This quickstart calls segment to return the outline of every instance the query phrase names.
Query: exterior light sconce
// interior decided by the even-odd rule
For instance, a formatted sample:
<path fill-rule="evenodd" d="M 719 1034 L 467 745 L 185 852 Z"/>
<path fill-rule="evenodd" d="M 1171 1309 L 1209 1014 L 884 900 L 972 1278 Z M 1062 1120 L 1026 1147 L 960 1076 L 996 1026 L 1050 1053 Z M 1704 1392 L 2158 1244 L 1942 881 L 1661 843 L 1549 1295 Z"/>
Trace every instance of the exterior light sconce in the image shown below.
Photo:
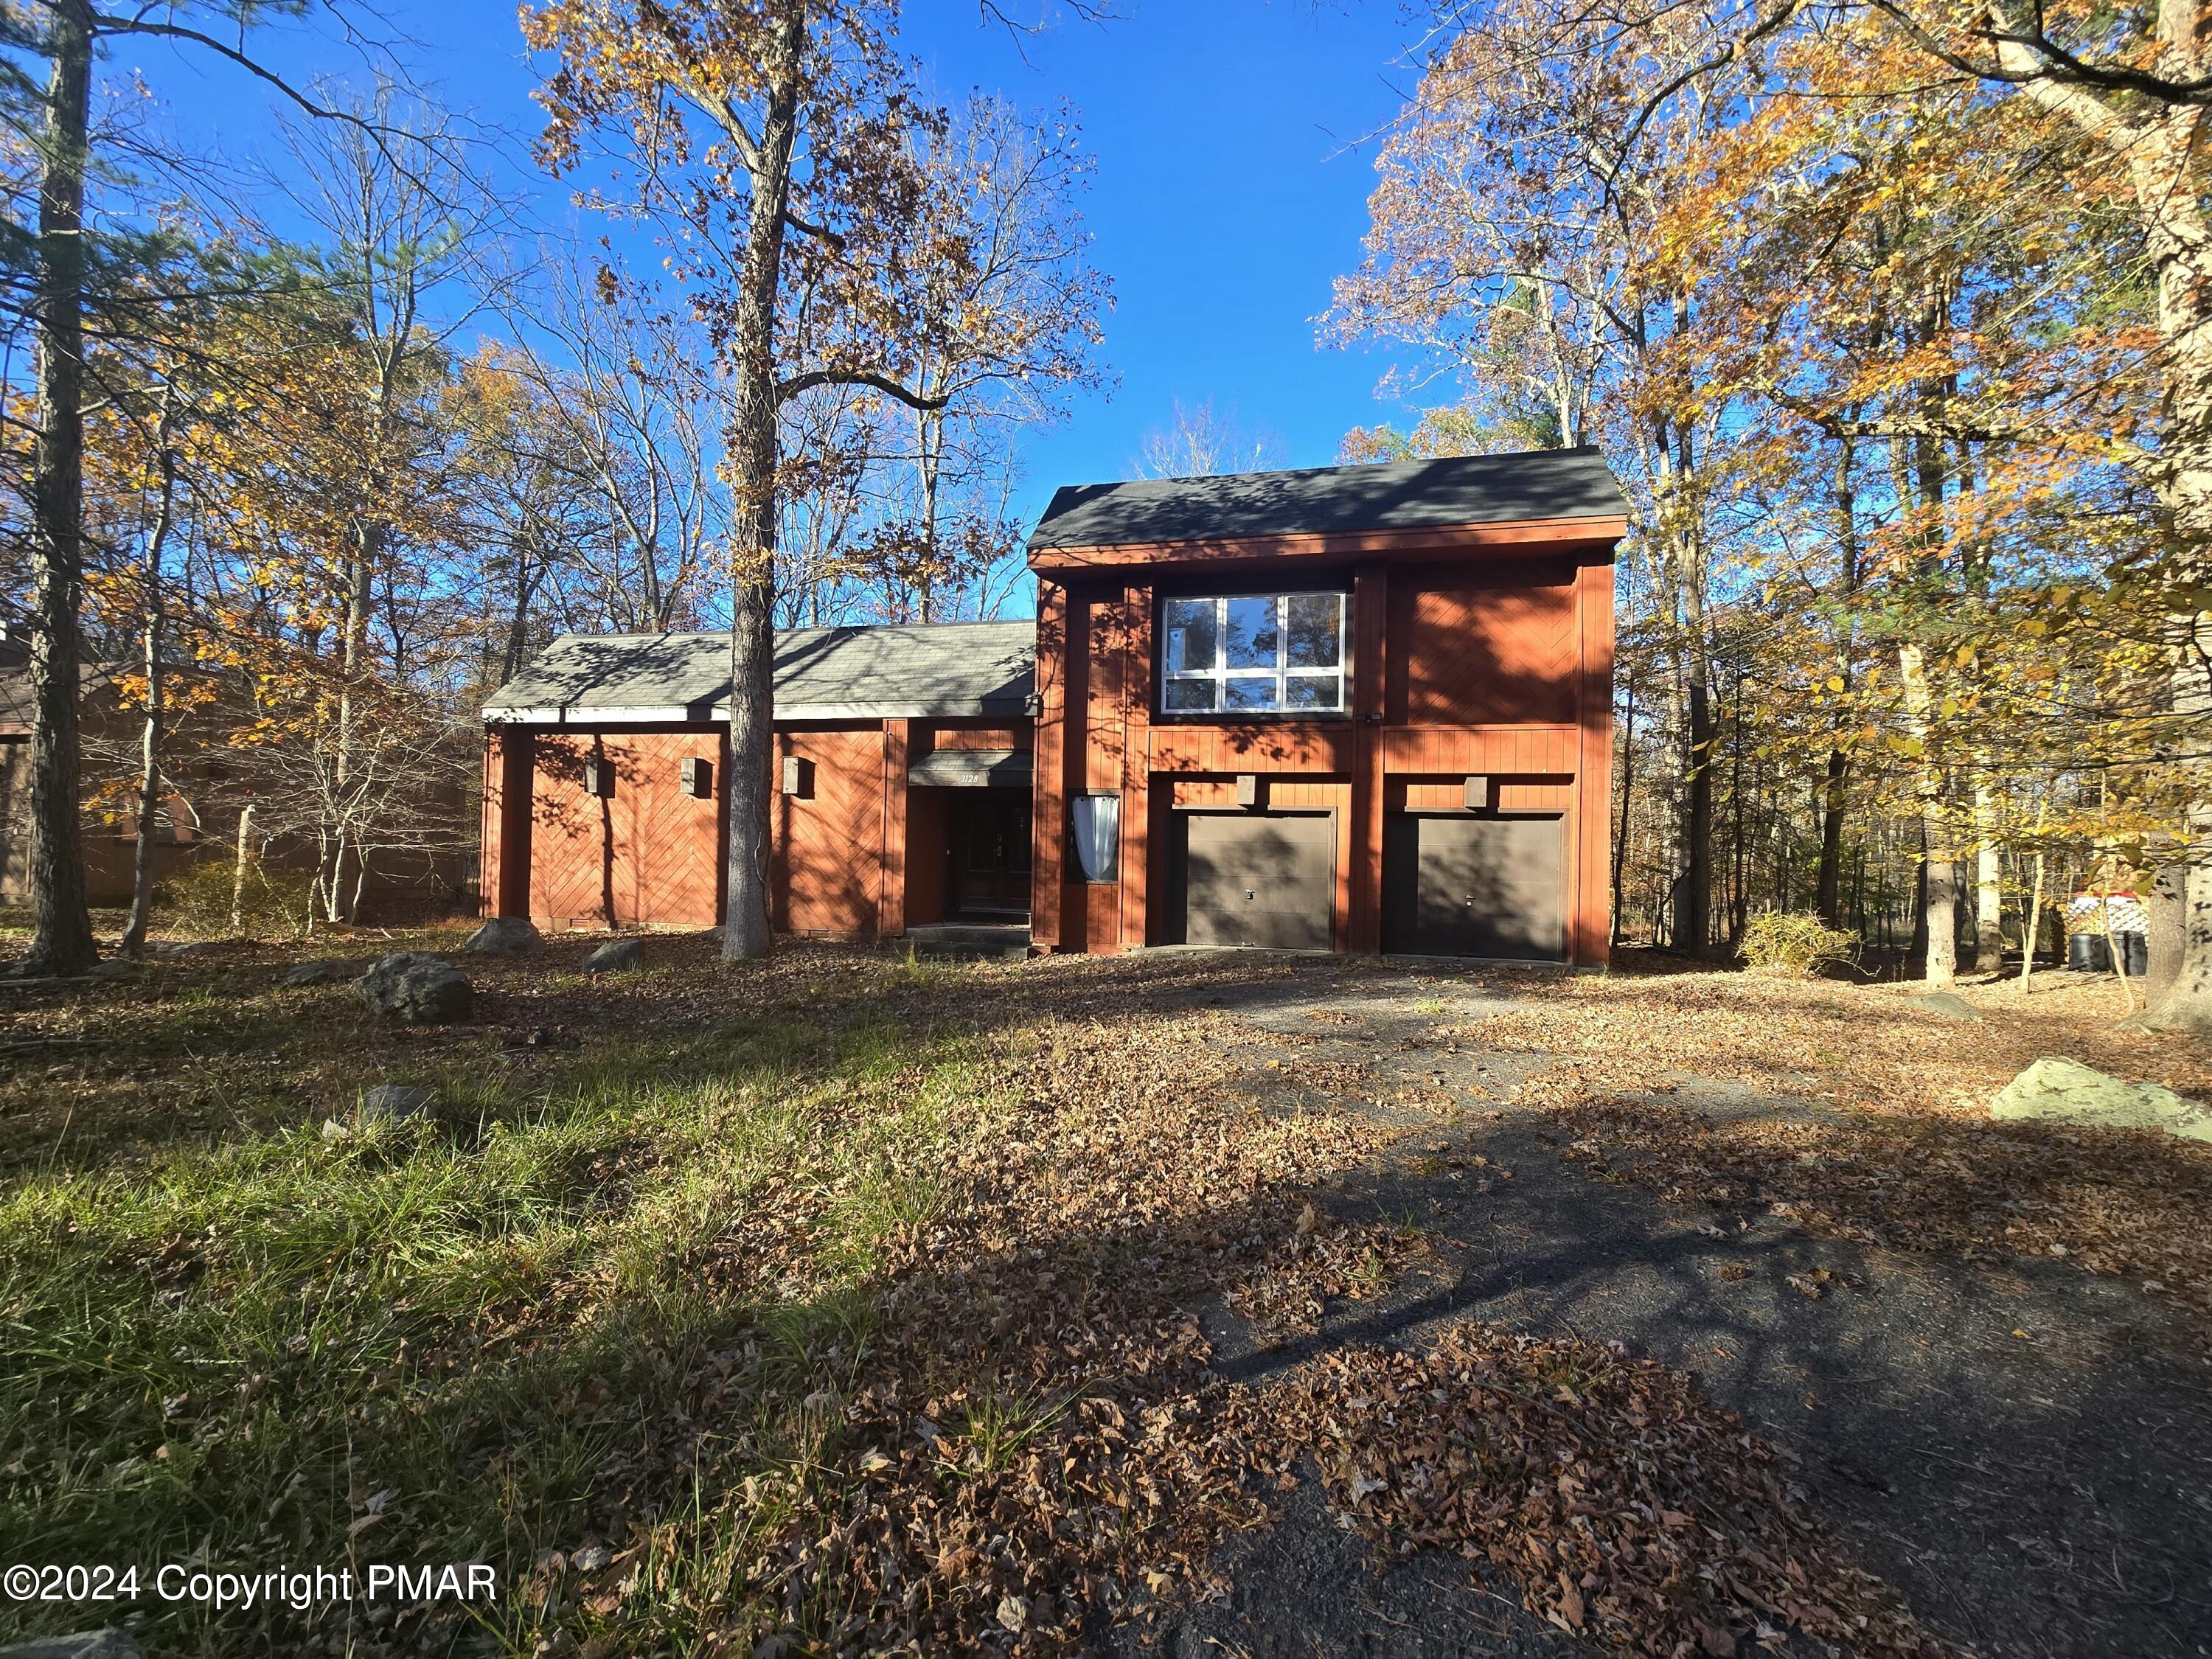
<path fill-rule="evenodd" d="M 1256 775 L 1244 774 L 1236 777 L 1236 800 L 1238 806 L 1244 809 L 1256 809 L 1261 805 L 1262 791 L 1260 779 Z"/>
<path fill-rule="evenodd" d="M 679 769 L 680 784 L 683 793 L 691 799 L 705 800 L 713 799 L 713 763 L 705 757 L 693 757 L 682 759 Z"/>
<path fill-rule="evenodd" d="M 611 799 L 616 793 L 616 775 L 614 763 L 604 757 L 593 757 L 584 762 L 582 777 L 583 786 L 586 795 L 593 799 Z"/>
<path fill-rule="evenodd" d="M 1486 776 L 1471 775 L 1465 778 L 1463 790 L 1463 804 L 1467 811 L 1479 812 L 1488 811 L 1492 803 L 1492 781 Z"/>
<path fill-rule="evenodd" d="M 1078 865 L 1086 883 L 1112 883 L 1118 878 L 1120 797 L 1113 794 L 1076 795 L 1071 801 L 1071 834 Z"/>
<path fill-rule="evenodd" d="M 811 799 L 814 793 L 814 763 L 805 757 L 787 756 L 781 762 L 781 793 L 787 797 L 799 799 Z"/>

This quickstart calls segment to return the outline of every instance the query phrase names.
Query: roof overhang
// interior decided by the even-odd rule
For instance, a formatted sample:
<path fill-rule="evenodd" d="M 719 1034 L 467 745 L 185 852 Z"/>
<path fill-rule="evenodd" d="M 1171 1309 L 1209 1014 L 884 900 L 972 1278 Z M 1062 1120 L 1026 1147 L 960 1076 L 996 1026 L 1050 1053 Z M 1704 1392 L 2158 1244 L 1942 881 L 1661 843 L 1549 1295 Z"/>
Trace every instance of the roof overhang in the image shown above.
<path fill-rule="evenodd" d="M 1030 788 L 1034 779 L 1033 755 L 1030 750 L 941 750 L 915 759 L 908 769 L 908 784 L 921 787 Z"/>
<path fill-rule="evenodd" d="M 1245 561 L 1386 556 L 1410 559 L 1449 559 L 1481 554 L 1507 555 L 1538 551 L 1608 553 L 1628 530 L 1626 514 L 1574 519 L 1552 519 L 1448 527 L 1214 538 L 1179 542 L 1127 543 L 1093 546 L 1031 545 L 1027 560 L 1032 571 L 1061 571 L 1124 567 L 1239 562 Z"/>
<path fill-rule="evenodd" d="M 727 702 L 710 704 L 619 705 L 577 704 L 535 706 L 493 704 L 485 707 L 482 717 L 486 724 L 543 726 L 620 726 L 665 724 L 726 724 L 729 715 Z M 1026 699 L 989 699 L 978 702 L 841 702 L 775 703 L 772 713 L 777 722 L 870 722 L 890 719 L 1025 719 L 1029 713 Z"/>

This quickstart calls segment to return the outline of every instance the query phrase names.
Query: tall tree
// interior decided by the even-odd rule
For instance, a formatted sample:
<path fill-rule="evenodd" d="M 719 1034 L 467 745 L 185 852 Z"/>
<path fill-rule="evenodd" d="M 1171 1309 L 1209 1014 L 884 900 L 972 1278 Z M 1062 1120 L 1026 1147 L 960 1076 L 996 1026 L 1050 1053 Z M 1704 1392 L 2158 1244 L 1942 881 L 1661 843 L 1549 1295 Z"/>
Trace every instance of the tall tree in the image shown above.
<path fill-rule="evenodd" d="M 620 209 L 658 224 L 669 240 L 674 268 L 716 347 L 726 399 L 723 464 L 731 486 L 730 842 L 724 952 L 732 960 L 759 957 L 769 949 L 768 856 L 773 742 L 773 645 L 782 411 L 795 400 L 830 386 L 860 386 L 922 413 L 945 408 L 951 393 L 916 384 L 917 355 L 929 331 L 929 294 L 966 287 L 977 261 L 974 245 L 933 234 L 929 181 L 917 161 L 947 120 L 914 95 L 909 69 L 894 51 L 895 9 L 867 0 L 769 0 L 742 9 L 698 0 L 558 0 L 523 11 L 526 39 L 558 60 L 538 95 L 549 116 L 539 153 L 556 170 L 573 168 L 588 142 L 604 139 L 626 155 L 635 187 Z M 963 314 L 940 319 L 962 343 L 981 335 L 988 317 Z"/>
<path fill-rule="evenodd" d="M 119 230 L 88 225 L 87 195 L 108 159 L 94 153 L 93 70 L 104 46 L 119 40 L 162 40 L 244 70 L 305 110 L 328 112 L 245 50 L 243 40 L 265 18 L 305 14 L 311 0 L 176 0 L 173 4 L 105 9 L 93 0 L 29 0 L 0 11 L 0 88 L 17 130 L 33 134 L 38 177 L 35 227 L 9 224 L 8 237 L 28 254 L 27 322 L 36 356 L 35 430 L 30 462 L 33 733 L 30 884 L 35 921 L 27 972 L 65 974 L 81 971 L 97 957 L 88 918 L 79 827 L 81 618 L 84 599 L 83 470 L 87 320 L 107 289 L 167 240 L 137 226 Z M 347 0 L 319 0 L 342 12 Z"/>

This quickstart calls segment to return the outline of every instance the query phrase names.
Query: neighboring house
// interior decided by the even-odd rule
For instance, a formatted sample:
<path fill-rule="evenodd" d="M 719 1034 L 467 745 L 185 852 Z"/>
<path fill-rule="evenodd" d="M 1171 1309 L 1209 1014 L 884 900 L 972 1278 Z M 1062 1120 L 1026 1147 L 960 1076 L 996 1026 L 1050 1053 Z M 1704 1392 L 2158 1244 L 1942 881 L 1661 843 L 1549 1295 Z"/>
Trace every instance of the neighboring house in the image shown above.
<path fill-rule="evenodd" d="M 81 846 L 89 905 L 120 908 L 130 904 L 135 879 L 137 795 L 143 708 L 125 695 L 137 665 L 95 661 L 80 666 Z M 253 792 L 232 769 L 220 721 L 238 705 L 219 690 L 212 705 L 183 717 L 191 724 L 171 739 L 163 758 L 168 786 L 157 815 L 151 866 L 155 886 L 174 882 L 204 858 L 232 865 L 240 811 Z M 0 903 L 27 901 L 32 696 L 27 646 L 0 631 Z M 461 852 L 379 851 L 360 885 L 358 919 L 378 923 L 450 913 L 465 880 L 465 844 L 456 832 Z M 314 836 L 296 831 L 257 841 L 256 852 L 268 869 L 291 873 L 303 890 L 319 864 Z M 443 791 L 434 815 L 445 823 L 466 824 L 465 768 L 458 783 Z M 173 682 L 201 672 L 180 663 L 171 667 Z M 272 814 L 263 803 L 252 824 L 265 827 Z"/>
<path fill-rule="evenodd" d="M 1585 449 L 1061 489 L 1029 542 L 1040 593 L 1035 622 L 797 630 L 777 635 L 773 923 L 790 933 L 881 939 L 942 921 L 1027 921 L 1037 950 L 1091 952 L 1179 943 L 1601 963 L 1606 960 L 1613 547 L 1626 528 L 1626 504 L 1597 453 Z M 725 903 L 726 635 L 564 636 L 488 706 L 483 888 L 489 909 L 556 927 L 714 926 Z"/>

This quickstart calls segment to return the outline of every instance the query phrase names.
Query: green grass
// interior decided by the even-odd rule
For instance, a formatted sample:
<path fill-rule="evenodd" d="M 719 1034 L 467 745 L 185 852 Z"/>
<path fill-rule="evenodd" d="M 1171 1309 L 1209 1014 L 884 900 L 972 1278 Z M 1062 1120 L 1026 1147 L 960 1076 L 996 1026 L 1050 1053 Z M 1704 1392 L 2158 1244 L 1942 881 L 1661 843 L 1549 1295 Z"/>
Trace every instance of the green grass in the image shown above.
<path fill-rule="evenodd" d="M 874 1322 L 871 1276 L 886 1240 L 938 1212 L 937 1153 L 955 1138 L 988 1133 L 997 1098 L 992 1067 L 969 1044 L 882 1024 L 817 1026 L 781 1018 L 653 1045 L 601 1043 L 528 1094 L 459 1064 L 421 1068 L 442 1097 L 436 1116 L 326 1139 L 311 1125 L 169 1146 L 141 1162 L 29 1170 L 0 1191 L 0 1528 L 10 1560 L 158 1562 L 192 1558 L 240 1570 L 294 1563 L 488 1560 L 502 1567 L 502 1601 L 488 1633 L 460 1622 L 425 1631 L 434 1651 L 532 1651 L 541 1626 L 604 1625 L 627 1650 L 687 1651 L 710 1621 L 771 1593 L 740 1571 L 822 1462 Z M 648 1541 L 619 1610 L 581 1613 L 554 1579 L 517 1580 L 544 1553 L 640 1529 Z M 143 1638 L 149 1654 L 262 1652 L 301 1635 L 288 1613 L 220 1620 L 153 1602 Z M 82 1613 L 0 1606 L 0 1636 L 82 1625 Z M 206 1009 L 184 999 L 171 1006 L 177 1030 L 198 1030 Z"/>

